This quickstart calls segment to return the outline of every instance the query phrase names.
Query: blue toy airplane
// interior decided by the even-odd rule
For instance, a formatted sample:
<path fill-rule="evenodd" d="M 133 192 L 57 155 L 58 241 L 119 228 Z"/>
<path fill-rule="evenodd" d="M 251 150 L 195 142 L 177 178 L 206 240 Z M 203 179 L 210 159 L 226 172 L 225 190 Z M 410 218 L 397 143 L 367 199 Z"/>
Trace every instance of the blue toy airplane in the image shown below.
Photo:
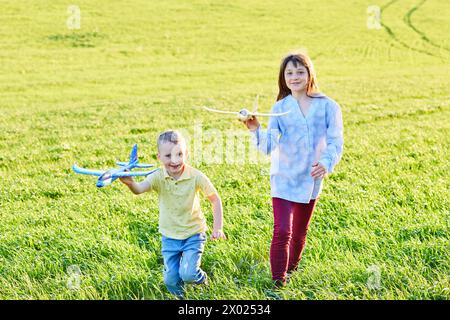
<path fill-rule="evenodd" d="M 106 171 L 86 169 L 79 167 L 75 164 L 71 167 L 76 173 L 83 174 L 98 176 L 99 177 L 97 181 L 96 186 L 99 188 L 109 185 L 113 182 L 119 177 L 136 176 L 146 176 L 154 172 L 159 169 L 143 172 L 134 172 L 128 171 L 134 168 L 149 168 L 155 166 L 151 164 L 142 164 L 138 162 L 137 151 L 137 144 L 134 144 L 130 156 L 129 162 L 117 162 L 115 163 L 121 167 L 115 168 Z"/>

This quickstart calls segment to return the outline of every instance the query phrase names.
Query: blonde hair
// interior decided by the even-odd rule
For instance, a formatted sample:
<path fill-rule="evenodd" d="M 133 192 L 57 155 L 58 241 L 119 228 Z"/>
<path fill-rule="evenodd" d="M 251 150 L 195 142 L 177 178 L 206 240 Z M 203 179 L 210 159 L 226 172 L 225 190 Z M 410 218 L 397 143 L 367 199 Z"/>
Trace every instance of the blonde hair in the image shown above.
<path fill-rule="evenodd" d="M 175 144 L 184 144 L 186 147 L 186 141 L 182 134 L 178 131 L 174 130 L 167 130 L 160 134 L 157 140 L 157 144 L 158 150 L 163 143 L 165 143 L 169 142 Z"/>

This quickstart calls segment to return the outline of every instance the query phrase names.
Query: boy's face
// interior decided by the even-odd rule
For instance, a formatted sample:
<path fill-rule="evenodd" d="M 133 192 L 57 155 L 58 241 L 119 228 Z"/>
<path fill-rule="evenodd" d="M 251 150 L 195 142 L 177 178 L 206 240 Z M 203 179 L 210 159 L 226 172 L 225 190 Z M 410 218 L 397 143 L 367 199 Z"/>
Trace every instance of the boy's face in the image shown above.
<path fill-rule="evenodd" d="M 159 147 L 158 158 L 164 166 L 169 175 L 173 176 L 176 175 L 180 175 L 183 171 L 187 156 L 186 147 L 184 143 L 179 144 L 175 144 L 171 142 L 164 142 Z"/>

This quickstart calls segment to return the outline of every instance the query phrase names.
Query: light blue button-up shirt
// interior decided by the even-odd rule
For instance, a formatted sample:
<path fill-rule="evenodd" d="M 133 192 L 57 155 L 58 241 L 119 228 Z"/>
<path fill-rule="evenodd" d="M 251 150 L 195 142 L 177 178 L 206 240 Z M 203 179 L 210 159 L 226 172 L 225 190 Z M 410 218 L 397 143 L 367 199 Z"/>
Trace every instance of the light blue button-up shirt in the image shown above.
<path fill-rule="evenodd" d="M 339 105 L 331 99 L 325 96 L 312 99 L 307 115 L 304 116 L 297 101 L 293 96 L 289 95 L 275 103 L 272 109 L 273 113 L 291 112 L 282 116 L 269 118 L 268 130 L 262 130 L 261 127 L 254 131 L 254 142 L 260 151 L 271 156 L 271 168 L 270 172 L 271 192 L 272 197 L 280 198 L 299 203 L 309 203 L 311 199 L 316 199 L 321 192 L 323 179 L 315 179 L 311 176 L 312 166 L 318 160 L 330 174 L 341 158 L 343 149 L 343 126 L 342 115 Z"/>

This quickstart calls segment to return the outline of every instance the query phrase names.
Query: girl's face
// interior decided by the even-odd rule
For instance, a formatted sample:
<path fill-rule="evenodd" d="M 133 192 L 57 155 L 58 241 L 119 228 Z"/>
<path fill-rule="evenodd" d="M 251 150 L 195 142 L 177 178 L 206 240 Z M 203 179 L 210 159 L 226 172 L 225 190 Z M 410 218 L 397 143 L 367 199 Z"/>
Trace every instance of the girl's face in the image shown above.
<path fill-rule="evenodd" d="M 291 90 L 292 93 L 300 93 L 306 91 L 308 85 L 309 79 L 309 75 L 307 69 L 303 65 L 299 64 L 295 65 L 292 61 L 289 61 L 285 68 L 284 75 L 287 87 Z"/>

